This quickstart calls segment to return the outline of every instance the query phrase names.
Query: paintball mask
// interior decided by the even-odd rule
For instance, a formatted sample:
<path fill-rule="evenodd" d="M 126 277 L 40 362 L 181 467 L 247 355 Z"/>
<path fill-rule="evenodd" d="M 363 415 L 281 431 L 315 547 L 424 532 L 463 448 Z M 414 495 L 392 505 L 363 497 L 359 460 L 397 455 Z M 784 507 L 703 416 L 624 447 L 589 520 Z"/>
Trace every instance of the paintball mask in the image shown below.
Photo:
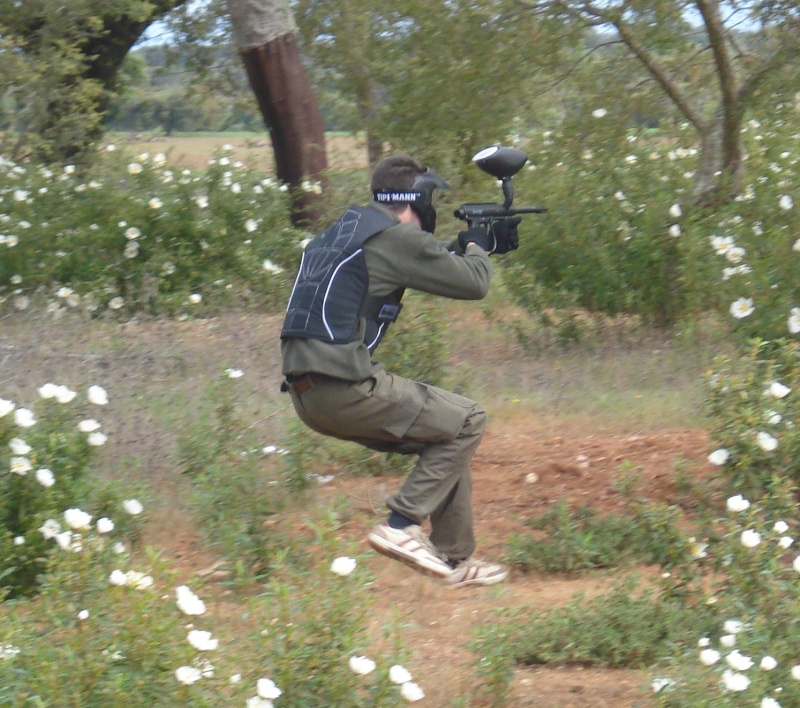
<path fill-rule="evenodd" d="M 434 233 L 436 225 L 436 212 L 434 204 L 434 189 L 448 189 L 449 185 L 431 168 L 427 167 L 424 172 L 417 174 L 408 190 L 396 191 L 381 190 L 373 192 L 373 197 L 376 202 L 386 204 L 399 204 L 408 203 L 419 218 L 422 229 L 430 233 Z"/>

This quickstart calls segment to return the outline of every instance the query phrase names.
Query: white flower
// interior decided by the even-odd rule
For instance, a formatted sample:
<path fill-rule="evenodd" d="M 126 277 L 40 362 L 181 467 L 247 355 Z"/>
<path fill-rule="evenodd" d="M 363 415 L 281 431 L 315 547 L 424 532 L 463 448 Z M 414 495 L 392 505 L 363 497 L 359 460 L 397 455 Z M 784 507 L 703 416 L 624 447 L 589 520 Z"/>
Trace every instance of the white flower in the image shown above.
<path fill-rule="evenodd" d="M 728 511 L 738 513 L 747 510 L 750 506 L 750 502 L 741 495 L 734 495 L 728 499 L 726 504 Z"/>
<path fill-rule="evenodd" d="M 32 449 L 23 439 L 14 437 L 9 442 L 9 446 L 13 454 L 18 455 L 26 455 L 31 452 Z"/>
<path fill-rule="evenodd" d="M 709 454 L 708 459 L 712 464 L 720 466 L 726 463 L 729 458 L 729 451 L 725 448 L 720 448 Z"/>
<path fill-rule="evenodd" d="M 97 385 L 91 385 L 88 390 L 88 400 L 92 403 L 98 405 L 106 405 L 108 402 L 108 396 L 106 390 Z"/>
<path fill-rule="evenodd" d="M 47 488 L 52 487 L 55 482 L 55 478 L 53 473 L 50 469 L 44 468 L 39 468 L 35 474 L 36 480 L 43 486 Z"/>
<path fill-rule="evenodd" d="M 791 196 L 787 195 L 782 195 L 779 200 L 779 207 L 785 210 L 791 210 L 793 206 L 793 200 Z"/>
<path fill-rule="evenodd" d="M 50 383 L 46 383 L 37 389 L 39 394 L 41 398 L 46 399 L 54 398 L 58 387 L 56 384 Z"/>
<path fill-rule="evenodd" d="M 778 441 L 775 437 L 768 433 L 763 431 L 759 431 L 756 436 L 756 443 L 761 449 L 767 452 L 774 451 L 778 446 Z"/>
<path fill-rule="evenodd" d="M 714 649 L 708 648 L 701 651 L 700 656 L 700 662 L 706 666 L 710 666 L 718 662 L 720 658 L 720 652 Z"/>
<path fill-rule="evenodd" d="M 218 639 L 212 638 L 211 632 L 200 630 L 191 630 L 189 633 L 187 638 L 192 647 L 199 651 L 208 651 L 217 649 L 219 641 Z"/>
<path fill-rule="evenodd" d="M 732 303 L 729 309 L 732 316 L 737 319 L 741 319 L 750 315 L 754 311 L 753 300 L 752 298 L 741 297 Z"/>
<path fill-rule="evenodd" d="M 0 419 L 15 409 L 15 405 L 12 401 L 4 399 L 0 399 Z"/>
<path fill-rule="evenodd" d="M 78 508 L 69 508 L 64 513 L 64 518 L 67 524 L 74 530 L 81 530 L 90 528 L 92 516 Z"/>
<path fill-rule="evenodd" d="M 668 231 L 670 236 L 674 238 L 678 238 L 681 234 L 681 228 L 679 224 L 674 224 L 670 226 Z"/>
<path fill-rule="evenodd" d="M 72 545 L 72 536 L 71 532 L 67 531 L 62 532 L 57 534 L 54 537 L 60 547 L 64 550 L 69 550 Z"/>
<path fill-rule="evenodd" d="M 123 586 L 127 584 L 127 575 L 122 570 L 116 569 L 109 575 L 109 583 L 116 586 Z"/>
<path fill-rule="evenodd" d="M 240 369 L 228 368 L 225 372 L 229 378 L 234 379 L 239 378 L 243 376 L 244 372 Z"/>
<path fill-rule="evenodd" d="M 85 433 L 89 433 L 93 432 L 97 430 L 101 427 L 99 422 L 94 419 L 85 419 L 80 421 L 77 427 L 80 431 Z"/>
<path fill-rule="evenodd" d="M 264 678 L 257 680 L 257 696 L 263 699 L 273 700 L 278 698 L 282 693 L 282 692 L 271 679 Z"/>
<path fill-rule="evenodd" d="M 770 384 L 770 385 L 767 391 L 767 394 L 779 399 L 783 398 L 791 392 L 791 388 L 788 387 L 779 382 L 775 381 Z"/>
<path fill-rule="evenodd" d="M 739 692 L 744 690 L 750 685 L 750 679 L 743 674 L 729 670 L 726 670 L 722 676 L 722 681 L 725 688 L 729 691 Z"/>
<path fill-rule="evenodd" d="M 181 611 L 188 615 L 200 615 L 205 613 L 206 609 L 205 603 L 186 586 L 176 587 L 176 593 L 177 597 L 176 604 Z"/>
<path fill-rule="evenodd" d="M 32 469 L 32 465 L 28 457 L 18 456 L 16 457 L 12 457 L 10 461 L 10 471 L 19 476 L 24 476 Z"/>
<path fill-rule="evenodd" d="M 730 648 L 735 646 L 736 640 L 735 635 L 731 634 L 727 634 L 720 637 L 720 645 L 726 648 Z"/>
<path fill-rule="evenodd" d="M 698 642 L 698 647 L 703 648 L 709 647 L 711 642 L 709 638 L 707 637 L 702 637 Z"/>
<path fill-rule="evenodd" d="M 175 675 L 178 682 L 184 685 L 191 685 L 200 680 L 202 676 L 200 669 L 192 666 L 181 666 L 175 671 Z"/>
<path fill-rule="evenodd" d="M 364 656 L 354 656 L 349 659 L 349 666 L 352 671 L 357 674 L 362 675 L 368 674 L 374 670 L 376 665 L 374 661 Z"/>
<path fill-rule="evenodd" d="M 123 542 L 117 542 L 113 545 L 112 550 L 117 554 L 121 554 L 126 552 L 126 548 Z"/>
<path fill-rule="evenodd" d="M 114 524 L 112 520 L 106 517 L 102 517 L 96 521 L 96 529 L 98 533 L 103 534 L 110 533 L 114 528 Z"/>
<path fill-rule="evenodd" d="M 115 310 L 122 308 L 124 304 L 124 298 L 118 296 L 111 299 L 108 304 L 109 308 Z"/>
<path fill-rule="evenodd" d="M 247 699 L 246 704 L 246 708 L 274 708 L 274 705 L 272 701 L 266 699 L 262 699 L 258 696 L 254 696 Z"/>
<path fill-rule="evenodd" d="M 782 534 L 789 530 L 789 526 L 784 520 L 780 520 L 774 523 L 773 530 L 775 533 Z"/>
<path fill-rule="evenodd" d="M 129 174 L 137 174 L 141 173 L 143 168 L 141 164 L 137 162 L 133 162 L 128 165 L 127 170 Z"/>
<path fill-rule="evenodd" d="M 781 708 L 780 703 L 775 699 L 771 697 L 764 697 L 760 704 L 760 708 Z"/>
<path fill-rule="evenodd" d="M 794 543 L 794 539 L 789 536 L 783 536 L 779 539 L 778 544 L 779 548 L 784 549 L 788 549 Z"/>
<path fill-rule="evenodd" d="M 788 329 L 791 334 L 796 334 L 800 333 L 800 307 L 794 307 L 790 310 L 790 314 L 788 320 Z"/>
<path fill-rule="evenodd" d="M 767 421 L 770 425 L 777 425 L 782 421 L 782 417 L 779 413 L 770 410 L 765 412 L 765 417 Z"/>
<path fill-rule="evenodd" d="M 723 629 L 728 634 L 737 634 L 741 632 L 744 627 L 742 622 L 738 620 L 728 620 L 724 622 Z"/>
<path fill-rule="evenodd" d="M 682 215 L 682 211 L 680 205 L 676 203 L 671 206 L 669 211 L 669 215 L 673 218 L 678 218 Z"/>
<path fill-rule="evenodd" d="M 17 425 L 24 428 L 31 427 L 37 422 L 32 411 L 26 408 L 19 408 L 14 411 L 14 420 Z"/>
<path fill-rule="evenodd" d="M 230 684 L 235 685 L 240 683 L 242 678 L 241 674 L 235 674 L 230 677 L 229 683 L 230 681 Z"/>
<path fill-rule="evenodd" d="M 603 108 L 599 108 L 592 111 L 592 115 L 594 118 L 598 118 L 598 119 L 606 116 L 608 112 L 607 109 Z"/>
<path fill-rule="evenodd" d="M 61 532 L 61 527 L 59 521 L 52 519 L 47 519 L 38 530 L 41 532 L 45 540 L 53 539 L 57 534 Z"/>
<path fill-rule="evenodd" d="M 163 203 L 158 197 L 154 197 L 149 200 L 148 205 L 150 208 L 155 210 L 161 208 L 162 205 L 163 207 Z"/>
<path fill-rule="evenodd" d="M 89 434 L 87 438 L 89 445 L 98 447 L 104 445 L 107 440 L 107 436 L 103 433 L 99 431 L 96 431 Z"/>
<path fill-rule="evenodd" d="M 284 270 L 283 268 L 275 264 L 271 261 L 269 259 L 265 259 L 262 264 L 262 266 L 265 270 L 274 274 L 281 274 Z"/>
<path fill-rule="evenodd" d="M 791 675 L 793 679 L 800 681 L 800 665 L 796 665 L 791 668 Z"/>
<path fill-rule="evenodd" d="M 401 665 L 393 665 L 389 671 L 389 678 L 392 683 L 400 685 L 412 680 L 412 676 L 410 672 Z"/>
<path fill-rule="evenodd" d="M 356 559 L 345 556 L 336 558 L 332 563 L 331 567 L 331 571 L 335 574 L 343 577 L 348 575 L 356 568 Z"/>
<path fill-rule="evenodd" d="M 727 260 L 733 263 L 741 263 L 746 253 L 745 249 L 741 247 L 737 246 L 732 246 L 726 251 L 725 256 Z"/>
<path fill-rule="evenodd" d="M 400 691 L 402 698 L 408 702 L 415 702 L 423 699 L 425 695 L 423 691 L 419 685 L 411 681 L 402 684 Z"/>
<path fill-rule="evenodd" d="M 744 547 L 749 548 L 753 548 L 759 545 L 761 541 L 761 534 L 752 529 L 748 529 L 743 531 L 741 535 L 741 542 Z"/>
<path fill-rule="evenodd" d="M 244 225 L 247 232 L 250 233 L 254 232 L 258 227 L 258 222 L 254 219 L 251 218 L 246 220 Z"/>
<path fill-rule="evenodd" d="M 708 543 L 702 542 L 698 542 L 693 536 L 689 540 L 689 552 L 692 558 L 697 559 L 702 559 L 707 557 L 708 553 L 707 554 Z"/>
<path fill-rule="evenodd" d="M 764 656 L 761 661 L 759 665 L 760 668 L 765 671 L 770 671 L 777 667 L 777 660 L 770 656 Z"/>
<path fill-rule="evenodd" d="M 66 386 L 58 386 L 55 395 L 56 400 L 60 403 L 64 404 L 68 403 L 74 399 L 77 394 L 77 392 L 71 390 Z M 74 296 L 72 293 L 68 298 L 73 298 Z"/>
<path fill-rule="evenodd" d="M 734 650 L 728 654 L 726 658 L 726 663 L 733 669 L 737 671 L 744 671 L 752 667 L 754 663 L 751 658 L 741 654 L 738 650 Z"/>
<path fill-rule="evenodd" d="M 197 304 L 201 302 L 202 300 L 202 295 L 198 293 L 193 293 L 188 297 L 189 302 L 193 304 Z"/>
<path fill-rule="evenodd" d="M 129 514 L 135 516 L 139 514 L 143 511 L 143 506 L 138 500 L 134 499 L 128 499 L 123 501 L 123 509 Z"/>
<path fill-rule="evenodd" d="M 25 537 L 23 536 L 15 536 L 13 540 L 13 544 L 16 546 L 20 546 L 25 544 Z"/>
<path fill-rule="evenodd" d="M 203 209 L 208 207 L 209 201 L 207 196 L 200 196 L 195 199 L 196 204 L 199 208 Z"/>

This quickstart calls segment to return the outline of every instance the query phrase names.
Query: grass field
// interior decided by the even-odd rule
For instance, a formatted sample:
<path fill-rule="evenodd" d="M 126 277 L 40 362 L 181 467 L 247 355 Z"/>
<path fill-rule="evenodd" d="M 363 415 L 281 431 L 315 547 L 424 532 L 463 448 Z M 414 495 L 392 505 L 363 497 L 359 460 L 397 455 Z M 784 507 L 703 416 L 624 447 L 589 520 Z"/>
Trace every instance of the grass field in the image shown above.
<path fill-rule="evenodd" d="M 175 164 L 199 169 L 205 167 L 216 152 L 222 149 L 225 144 L 235 147 L 234 158 L 266 171 L 273 169 L 273 154 L 269 135 L 265 133 L 242 133 L 220 134 L 207 133 L 193 134 L 178 134 L 169 137 L 143 134 L 119 133 L 108 135 L 106 140 L 134 154 L 145 152 L 164 152 Z M 362 138 L 338 133 L 326 135 L 326 150 L 330 168 L 365 167 L 367 163 L 365 143 Z"/>

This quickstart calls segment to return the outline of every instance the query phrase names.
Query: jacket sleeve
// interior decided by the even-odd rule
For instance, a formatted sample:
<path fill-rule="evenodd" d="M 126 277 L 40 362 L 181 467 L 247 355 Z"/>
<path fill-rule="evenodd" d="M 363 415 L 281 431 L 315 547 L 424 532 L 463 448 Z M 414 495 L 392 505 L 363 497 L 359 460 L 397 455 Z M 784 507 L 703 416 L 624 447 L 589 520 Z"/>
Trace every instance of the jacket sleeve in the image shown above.
<path fill-rule="evenodd" d="M 486 296 L 492 277 L 493 267 L 488 255 L 478 246 L 471 244 L 463 256 L 449 251 L 447 246 L 437 240 L 431 235 L 409 224 L 399 224 L 370 239 L 365 246 L 365 256 L 370 279 L 370 294 L 378 296 L 386 295 L 400 286 L 454 299 L 479 300 Z"/>

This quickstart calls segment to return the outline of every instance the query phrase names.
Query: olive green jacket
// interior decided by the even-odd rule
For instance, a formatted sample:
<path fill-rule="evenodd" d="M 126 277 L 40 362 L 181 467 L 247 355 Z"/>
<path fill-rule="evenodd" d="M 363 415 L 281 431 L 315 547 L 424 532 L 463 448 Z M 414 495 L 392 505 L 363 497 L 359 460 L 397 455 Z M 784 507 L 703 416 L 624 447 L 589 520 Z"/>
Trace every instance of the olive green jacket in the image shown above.
<path fill-rule="evenodd" d="M 470 244 L 463 256 L 448 250 L 452 248 L 458 249 L 457 241 L 447 246 L 413 224 L 398 223 L 367 240 L 364 246 L 364 255 L 369 278 L 369 296 L 385 297 L 399 288 L 408 288 L 453 299 L 480 300 L 487 294 L 493 271 L 488 254 L 475 244 Z M 362 317 L 358 333 L 353 343 L 335 344 L 312 339 L 289 338 L 281 340 L 282 374 L 316 372 L 341 379 L 362 381 L 381 366 L 373 360 L 364 341 L 365 321 Z M 392 211 L 375 203 L 370 204 L 390 216 L 394 216 Z"/>

